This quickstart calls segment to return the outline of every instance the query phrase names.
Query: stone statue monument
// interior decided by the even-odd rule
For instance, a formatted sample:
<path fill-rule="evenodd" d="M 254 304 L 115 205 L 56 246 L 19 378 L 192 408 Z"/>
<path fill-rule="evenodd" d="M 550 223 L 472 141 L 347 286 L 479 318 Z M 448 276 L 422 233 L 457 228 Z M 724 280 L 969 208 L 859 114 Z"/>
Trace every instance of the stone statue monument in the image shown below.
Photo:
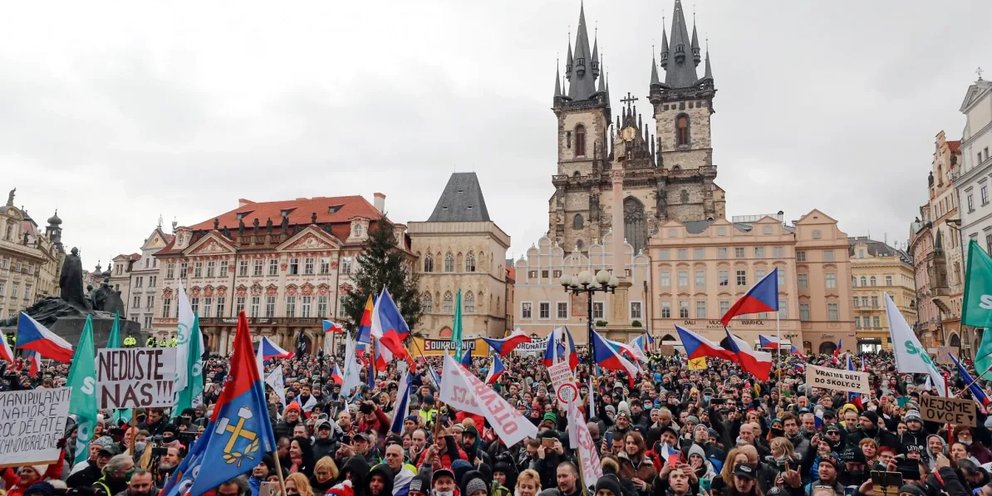
<path fill-rule="evenodd" d="M 70 254 L 66 256 L 62 269 L 59 282 L 61 299 L 79 310 L 84 312 L 93 309 L 83 292 L 83 273 L 81 259 L 78 254 L 78 248 L 73 247 Z"/>
<path fill-rule="evenodd" d="M 105 279 L 100 288 L 93 292 L 93 306 L 94 310 L 103 311 L 110 313 L 114 313 L 123 314 L 124 310 L 124 305 L 119 292 L 110 287 L 109 283 L 109 279 Z"/>

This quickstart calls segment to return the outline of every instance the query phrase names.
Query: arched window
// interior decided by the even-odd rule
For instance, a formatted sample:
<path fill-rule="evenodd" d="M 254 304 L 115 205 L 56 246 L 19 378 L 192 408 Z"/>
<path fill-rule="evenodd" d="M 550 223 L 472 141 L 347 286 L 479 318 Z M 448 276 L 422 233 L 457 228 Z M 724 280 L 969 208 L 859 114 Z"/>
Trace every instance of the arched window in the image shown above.
<path fill-rule="evenodd" d="M 450 252 L 446 254 L 444 260 L 444 272 L 454 272 L 454 257 Z"/>
<path fill-rule="evenodd" d="M 583 125 L 578 125 L 575 129 L 575 156 L 586 156 L 586 134 L 585 129 Z"/>
<path fill-rule="evenodd" d="M 576 214 L 573 219 L 573 229 L 582 229 L 583 227 L 583 218 L 581 214 Z"/>
<path fill-rule="evenodd" d="M 870 279 L 870 286 L 876 286 L 877 284 L 877 280 L 875 276 L 871 276 Z"/>
<path fill-rule="evenodd" d="M 690 144 L 690 123 L 689 116 L 685 114 L 681 114 L 677 117 L 676 124 L 676 142 L 677 146 L 686 146 Z"/>
<path fill-rule="evenodd" d="M 424 259 L 423 268 L 424 273 L 428 273 L 433 272 L 434 266 L 433 257 L 428 253 Z"/>
<path fill-rule="evenodd" d="M 474 254 L 471 252 L 466 255 L 465 260 L 465 272 L 475 272 L 476 268 L 476 263 Z"/>
<path fill-rule="evenodd" d="M 463 308 L 465 313 L 475 313 L 475 295 L 470 291 L 465 294 L 463 301 Z"/>
<path fill-rule="evenodd" d="M 689 202 L 689 194 L 687 190 L 683 189 L 680 193 L 680 202 L 684 204 Z"/>
<path fill-rule="evenodd" d="M 453 314 L 453 295 L 449 292 L 445 292 L 442 302 L 442 312 L 446 314 Z"/>
<path fill-rule="evenodd" d="M 431 313 L 433 309 L 433 299 L 430 293 L 427 292 L 423 294 L 421 305 L 422 303 L 422 308 L 424 313 Z"/>
<path fill-rule="evenodd" d="M 584 247 L 584 243 L 582 239 L 577 239 L 576 242 L 576 247 L 578 250 L 582 250 Z"/>
<path fill-rule="evenodd" d="M 867 280 L 866 276 L 861 276 L 860 279 L 860 286 L 864 287 L 867 286 Z"/>

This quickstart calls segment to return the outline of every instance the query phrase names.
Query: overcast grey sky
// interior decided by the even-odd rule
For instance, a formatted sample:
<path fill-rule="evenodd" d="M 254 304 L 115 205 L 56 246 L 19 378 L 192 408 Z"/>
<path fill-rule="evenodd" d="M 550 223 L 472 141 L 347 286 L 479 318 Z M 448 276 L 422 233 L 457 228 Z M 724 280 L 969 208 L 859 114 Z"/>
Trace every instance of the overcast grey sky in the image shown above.
<path fill-rule="evenodd" d="M 426 220 L 451 171 L 477 171 L 493 218 L 513 239 L 512 254 L 518 256 L 545 232 L 555 164 L 555 118 L 550 110 L 556 57 L 564 58 L 568 31 L 576 32 L 579 1 L 449 2 L 6 2 L 0 10 L 0 189 L 18 188 L 17 200 L 41 223 L 58 207 L 67 245 L 81 247 L 87 268 L 118 253 L 136 251 L 161 216 L 191 225 L 235 207 L 240 196 L 258 201 L 314 196 L 386 193 L 389 217 L 399 221 Z M 717 93 L 713 137 L 719 184 L 728 192 L 728 215 L 785 211 L 789 221 L 816 207 L 837 218 L 847 234 L 904 241 L 918 206 L 924 202 L 935 134 L 942 129 L 957 140 L 964 125 L 959 105 L 980 64 L 992 71 L 988 30 L 992 4 L 986 0 L 926 1 L 783 1 L 689 0 L 684 8 L 696 11 L 701 36 L 709 37 Z M 663 16 L 670 24 L 673 0 L 586 0 L 589 28 L 597 27 L 615 105 L 627 90 L 641 97 L 639 109 L 650 118 L 647 100 L 652 43 L 660 47 Z"/>

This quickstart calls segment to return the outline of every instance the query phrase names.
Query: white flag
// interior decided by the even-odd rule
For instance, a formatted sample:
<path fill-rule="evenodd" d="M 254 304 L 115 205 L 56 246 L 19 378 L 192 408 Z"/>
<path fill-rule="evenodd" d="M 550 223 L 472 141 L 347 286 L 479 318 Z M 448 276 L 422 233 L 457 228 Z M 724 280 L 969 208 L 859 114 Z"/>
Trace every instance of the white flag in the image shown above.
<path fill-rule="evenodd" d="M 285 383 L 283 375 L 282 366 L 278 364 L 265 378 L 265 383 L 270 385 L 280 400 L 284 411 L 287 406 L 285 392 Z"/>
<path fill-rule="evenodd" d="M 897 370 L 903 373 L 927 373 L 942 396 L 946 395 L 946 387 L 944 378 L 926 351 L 889 295 L 885 293 L 884 298 L 890 334 L 890 338 L 894 352 Z"/>
<path fill-rule="evenodd" d="M 346 347 L 345 352 L 341 394 L 345 396 L 351 395 L 354 389 L 361 386 L 362 382 L 360 376 L 362 367 L 359 365 L 355 349 L 355 344 L 351 334 L 346 334 Z"/>
<path fill-rule="evenodd" d="M 569 437 L 577 440 L 577 445 L 573 445 L 577 451 L 584 485 L 588 487 L 595 486 L 598 479 L 603 476 L 600 460 L 593 439 L 583 416 L 578 406 L 579 402 L 569 402 L 568 420 Z"/>
<path fill-rule="evenodd" d="M 507 447 L 511 447 L 527 437 L 537 438 L 538 434 L 537 427 L 482 381 L 467 371 L 449 355 L 445 355 L 440 397 L 441 401 L 459 410 L 484 416 Z"/>
<path fill-rule="evenodd" d="M 188 383 L 188 359 L 189 353 L 191 332 L 195 319 L 193 311 L 181 280 L 180 279 L 178 290 L 178 313 L 177 330 L 176 377 L 174 390 L 179 391 L 185 389 Z"/>

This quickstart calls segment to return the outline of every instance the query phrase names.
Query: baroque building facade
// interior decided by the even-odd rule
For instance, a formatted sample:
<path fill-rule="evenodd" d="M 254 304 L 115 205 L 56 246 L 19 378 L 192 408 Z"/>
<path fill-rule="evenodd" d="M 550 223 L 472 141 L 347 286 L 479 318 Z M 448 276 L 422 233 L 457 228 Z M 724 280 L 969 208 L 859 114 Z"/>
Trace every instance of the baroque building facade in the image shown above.
<path fill-rule="evenodd" d="M 154 333 L 153 323 L 155 317 L 156 301 L 160 293 L 159 279 L 160 267 L 156 254 L 174 241 L 174 235 L 163 230 L 160 222 L 145 240 L 140 249 L 140 253 L 122 254 L 114 258 L 109 284 L 120 293 L 125 309 L 126 319 L 140 323 L 142 331 L 153 334 L 158 338 L 166 338 L 163 332 Z"/>
<path fill-rule="evenodd" d="M 915 275 L 912 259 L 908 254 L 879 241 L 863 236 L 849 238 L 850 249 L 852 305 L 858 350 L 867 352 L 892 351 L 888 320 L 884 304 L 884 294 L 889 294 L 908 323 L 917 322 Z"/>
<path fill-rule="evenodd" d="M 507 309 L 512 297 L 505 260 L 510 238 L 490 217 L 477 175 L 473 171 L 451 175 L 431 215 L 426 221 L 408 223 L 411 250 L 417 257 L 416 269 L 423 313 L 417 330 L 428 337 L 450 338 L 457 290 L 462 290 L 462 316 L 463 336 L 501 336 L 509 327 L 507 320 Z"/>
<path fill-rule="evenodd" d="M 59 294 L 59 276 L 65 253 L 62 243 L 62 221 L 56 213 L 49 218 L 43 232 L 36 222 L 23 207 L 14 206 L 16 188 L 9 192 L 6 203 L 0 207 L 0 321 L 16 317 L 20 311 L 34 304 L 38 299 Z"/>

